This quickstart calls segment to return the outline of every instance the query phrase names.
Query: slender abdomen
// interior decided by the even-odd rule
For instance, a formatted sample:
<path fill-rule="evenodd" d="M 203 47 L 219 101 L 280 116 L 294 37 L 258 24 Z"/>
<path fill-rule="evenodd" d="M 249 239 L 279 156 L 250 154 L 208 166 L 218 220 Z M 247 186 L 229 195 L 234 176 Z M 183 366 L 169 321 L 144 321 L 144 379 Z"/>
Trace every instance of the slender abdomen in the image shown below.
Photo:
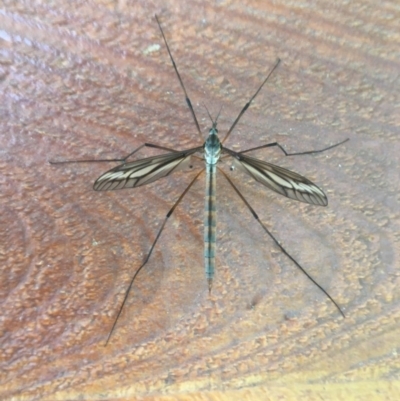
<path fill-rule="evenodd" d="M 210 164 L 206 163 L 206 182 L 205 205 L 204 228 L 204 239 L 205 247 L 204 252 L 205 268 L 205 272 L 209 287 L 211 290 L 212 280 L 214 275 L 215 265 L 216 232 L 216 164 Z"/>

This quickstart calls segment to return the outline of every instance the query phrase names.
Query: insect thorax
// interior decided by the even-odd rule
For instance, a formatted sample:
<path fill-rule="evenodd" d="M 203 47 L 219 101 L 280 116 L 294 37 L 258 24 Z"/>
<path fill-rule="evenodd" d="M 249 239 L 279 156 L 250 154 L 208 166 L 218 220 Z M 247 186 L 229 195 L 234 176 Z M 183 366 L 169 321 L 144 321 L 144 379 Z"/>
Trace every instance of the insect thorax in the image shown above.
<path fill-rule="evenodd" d="M 214 127 L 209 130 L 209 135 L 204 144 L 204 155 L 205 159 L 208 164 L 216 164 L 220 158 L 221 150 L 222 145 L 218 137 L 218 130 Z"/>

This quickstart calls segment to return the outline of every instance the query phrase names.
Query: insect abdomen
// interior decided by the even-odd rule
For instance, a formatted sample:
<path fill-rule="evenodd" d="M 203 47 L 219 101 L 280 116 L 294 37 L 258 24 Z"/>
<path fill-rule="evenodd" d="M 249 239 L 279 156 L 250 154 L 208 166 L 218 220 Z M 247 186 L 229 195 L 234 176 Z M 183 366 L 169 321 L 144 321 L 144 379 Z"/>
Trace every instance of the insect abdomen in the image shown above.
<path fill-rule="evenodd" d="M 204 254 L 205 272 L 210 288 L 214 274 L 215 266 L 216 231 L 216 164 L 206 164 L 206 182 L 205 205 L 204 228 L 204 244 L 205 242 Z"/>

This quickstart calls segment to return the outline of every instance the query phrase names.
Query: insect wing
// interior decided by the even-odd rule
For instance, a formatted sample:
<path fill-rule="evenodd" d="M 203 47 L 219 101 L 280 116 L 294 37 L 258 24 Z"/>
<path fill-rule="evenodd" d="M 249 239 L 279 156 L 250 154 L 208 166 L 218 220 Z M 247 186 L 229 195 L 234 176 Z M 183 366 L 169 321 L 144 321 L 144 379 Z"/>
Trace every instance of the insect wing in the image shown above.
<path fill-rule="evenodd" d="M 229 154 L 233 156 L 243 170 L 256 180 L 270 189 L 288 198 L 315 205 L 326 206 L 328 202 L 327 198 L 323 191 L 316 185 L 304 177 L 296 173 L 278 166 L 224 148 Z"/>
<path fill-rule="evenodd" d="M 132 188 L 148 184 L 168 175 L 184 167 L 189 163 L 191 155 L 203 148 L 199 147 L 184 151 L 165 154 L 146 158 L 122 164 L 108 171 L 100 176 L 95 182 L 93 188 L 97 191 L 101 191 L 114 190 L 126 188 Z"/>

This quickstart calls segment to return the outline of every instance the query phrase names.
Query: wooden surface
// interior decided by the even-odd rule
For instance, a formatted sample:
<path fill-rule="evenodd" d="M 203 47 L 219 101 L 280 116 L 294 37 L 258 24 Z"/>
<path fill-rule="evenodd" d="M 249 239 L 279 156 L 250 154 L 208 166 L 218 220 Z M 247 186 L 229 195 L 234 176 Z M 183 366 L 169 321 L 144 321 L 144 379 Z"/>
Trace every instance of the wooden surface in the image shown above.
<path fill-rule="evenodd" d="M 150 399 L 215 400 L 392 400 L 400 398 L 400 312 L 399 197 L 400 11 L 397 1 L 260 1 L 68 2 L 3 2 L 0 14 L 0 190 L 1 243 L 0 396 L 2 400 Z M 181 172 L 146 188 L 99 194 L 91 190 L 93 181 L 113 164 L 81 164 L 51 167 L 47 160 L 120 157 L 146 141 L 183 149 L 200 143 L 154 19 L 155 12 L 159 16 L 205 135 L 210 124 L 204 103 L 215 117 L 222 105 L 219 129 L 224 133 L 279 56 L 283 62 L 239 124 L 226 145 L 236 150 L 278 140 L 289 152 L 316 149 L 350 138 L 344 146 L 317 156 L 286 158 L 276 148 L 256 152 L 256 156 L 302 173 L 322 187 L 330 198 L 328 208 L 309 207 L 276 195 L 234 170 L 231 175 L 261 218 L 293 256 L 328 290 L 347 314 L 344 320 L 321 292 L 307 280 L 269 240 L 221 176 L 218 181 L 218 249 L 216 278 L 210 297 L 203 271 L 202 218 L 204 181 L 199 181 L 170 220 L 146 269 L 139 277 L 109 345 L 103 347 L 131 276 L 141 264 L 167 212 L 194 172 Z"/>

